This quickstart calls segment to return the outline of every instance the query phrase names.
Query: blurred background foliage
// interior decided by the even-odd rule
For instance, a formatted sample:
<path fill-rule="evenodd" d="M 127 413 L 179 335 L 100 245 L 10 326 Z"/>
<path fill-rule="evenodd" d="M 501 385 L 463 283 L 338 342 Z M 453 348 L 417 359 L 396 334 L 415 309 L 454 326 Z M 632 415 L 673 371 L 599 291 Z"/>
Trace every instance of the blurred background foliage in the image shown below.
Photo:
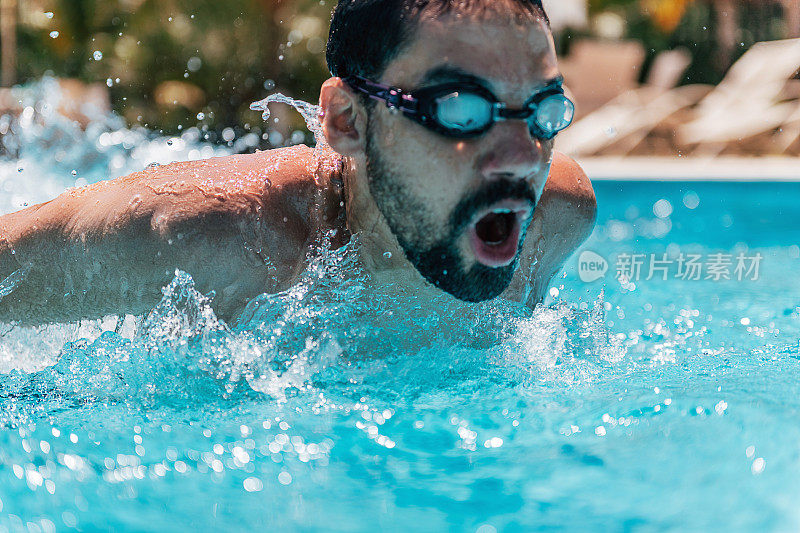
<path fill-rule="evenodd" d="M 588 9 L 591 22 L 589 26 L 580 30 L 568 29 L 557 37 L 560 53 L 566 55 L 572 42 L 584 37 L 600 37 L 638 40 L 643 44 L 647 57 L 641 75 L 645 79 L 652 61 L 660 52 L 681 48 L 690 52 L 692 61 L 681 84 L 703 83 L 716 85 L 723 77 L 728 68 L 756 42 L 786 38 L 790 32 L 782 8 L 778 2 L 766 0 L 733 0 L 737 10 L 737 42 L 734 50 L 728 50 L 722 45 L 719 33 L 721 10 L 728 2 L 715 0 L 588 0 Z"/>
<path fill-rule="evenodd" d="M 298 98 L 315 102 L 321 82 L 329 75 L 323 58 L 329 18 L 335 0 L 66 0 L 12 0 L 18 3 L 17 82 L 37 79 L 46 74 L 108 84 L 115 110 L 132 124 L 137 123 L 171 134 L 195 124 L 213 133 L 231 126 L 241 131 L 263 126 L 259 114 L 249 110 L 249 104 L 276 90 Z M 729 65 L 756 41 L 783 37 L 786 30 L 779 7 L 769 2 L 742 1 L 738 49 L 722 53 L 714 28 L 718 26 L 714 0 L 588 0 L 589 25 L 580 29 L 565 28 L 556 36 L 561 54 L 568 54 L 571 43 L 582 37 L 635 39 L 643 43 L 649 61 L 661 51 L 682 47 L 692 54 L 692 62 L 682 83 L 717 83 Z M 646 76 L 648 62 L 641 74 Z"/>
<path fill-rule="evenodd" d="M 323 58 L 331 6 L 324 0 L 225 0 L 20 0 L 20 20 L 18 35 L 17 81 L 36 79 L 46 74 L 108 84 L 115 110 L 131 123 L 138 123 L 168 133 L 176 133 L 181 126 L 206 125 L 212 131 L 261 123 L 260 114 L 249 110 L 249 104 L 278 89 L 295 97 L 312 100 L 317 99 L 319 84 L 329 75 Z"/>

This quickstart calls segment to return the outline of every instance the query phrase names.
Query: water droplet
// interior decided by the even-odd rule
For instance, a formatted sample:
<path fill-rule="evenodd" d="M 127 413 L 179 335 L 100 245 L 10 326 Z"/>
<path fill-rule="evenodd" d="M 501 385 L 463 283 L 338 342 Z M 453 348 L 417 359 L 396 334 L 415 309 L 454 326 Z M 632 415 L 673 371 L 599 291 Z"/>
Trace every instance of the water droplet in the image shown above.
<path fill-rule="evenodd" d="M 59 32 L 57 31 L 51 31 L 49 35 L 50 37 L 54 39 L 58 37 L 59 36 Z"/>
<path fill-rule="evenodd" d="M 168 146 L 172 146 L 174 141 L 172 139 L 168 139 L 166 142 Z"/>
<path fill-rule="evenodd" d="M 146 167 L 146 169 L 152 169 L 156 168 L 160 166 L 160 163 L 158 162 L 150 162 Z"/>
<path fill-rule="evenodd" d="M 388 251 L 385 251 L 383 255 L 384 258 L 389 259 L 392 257 L 392 253 Z"/>
<path fill-rule="evenodd" d="M 204 120 L 205 116 L 205 114 L 201 112 L 199 112 L 196 117 L 198 121 L 199 120 Z"/>
<path fill-rule="evenodd" d="M 49 19 L 52 19 L 54 15 L 54 13 L 49 11 L 44 13 L 45 17 Z"/>
<path fill-rule="evenodd" d="M 696 192 L 692 191 L 688 191 L 683 198 L 683 202 L 685 206 L 689 209 L 695 209 L 699 206 L 700 202 L 699 196 Z"/>
<path fill-rule="evenodd" d="M 99 61 L 103 59 L 103 54 L 101 51 L 97 50 L 93 52 L 93 58 L 95 61 Z"/>
<path fill-rule="evenodd" d="M 77 176 L 77 170 L 73 170 L 72 169 L 71 174 L 73 177 Z"/>
<path fill-rule="evenodd" d="M 265 179 L 264 184 L 265 189 L 267 189 L 271 187 L 272 185 L 271 180 L 267 179 Z"/>
<path fill-rule="evenodd" d="M 661 198 L 655 203 L 653 207 L 653 212 L 657 217 L 662 219 L 670 217 L 673 211 L 672 204 L 666 199 Z"/>
<path fill-rule="evenodd" d="M 23 172 L 24 168 L 23 170 L 23 167 L 20 167 L 16 170 L 19 172 Z"/>
<path fill-rule="evenodd" d="M 243 483 L 244 489 L 248 492 L 258 492 L 263 490 L 263 482 L 259 479 L 254 477 L 250 477 L 245 479 Z"/>
<path fill-rule="evenodd" d="M 202 66 L 202 62 L 201 58 L 196 56 L 191 56 L 187 62 L 187 69 L 191 72 L 195 72 L 199 70 Z"/>
<path fill-rule="evenodd" d="M 107 78 L 106 83 L 106 84 L 108 87 L 112 87 L 113 85 L 113 80 L 111 78 Z"/>

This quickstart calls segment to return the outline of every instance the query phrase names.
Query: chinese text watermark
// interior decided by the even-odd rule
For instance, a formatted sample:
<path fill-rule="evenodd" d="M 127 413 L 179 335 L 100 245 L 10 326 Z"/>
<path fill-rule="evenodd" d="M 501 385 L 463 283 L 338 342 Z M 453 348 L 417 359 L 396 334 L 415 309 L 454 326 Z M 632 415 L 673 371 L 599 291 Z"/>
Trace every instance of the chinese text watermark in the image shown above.
<path fill-rule="evenodd" d="M 613 263 L 614 269 L 614 279 L 624 282 L 632 282 L 656 280 L 711 281 L 733 280 L 738 281 L 759 281 L 763 257 L 761 253 L 748 254 L 744 252 L 734 253 L 717 252 L 708 254 L 680 253 L 673 255 L 665 253 L 619 253 Z M 609 261 L 593 251 L 585 251 L 580 254 L 578 261 L 578 272 L 581 280 L 589 283 L 605 277 L 610 268 Z"/>

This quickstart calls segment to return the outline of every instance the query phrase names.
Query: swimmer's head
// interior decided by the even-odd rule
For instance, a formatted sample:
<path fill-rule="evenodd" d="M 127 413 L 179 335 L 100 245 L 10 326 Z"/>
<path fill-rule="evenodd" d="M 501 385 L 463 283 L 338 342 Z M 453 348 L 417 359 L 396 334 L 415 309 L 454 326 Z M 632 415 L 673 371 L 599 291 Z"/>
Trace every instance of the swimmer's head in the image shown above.
<path fill-rule="evenodd" d="M 508 287 L 517 268 L 524 238 L 548 175 L 553 141 L 540 135 L 530 120 L 513 119 L 497 122 L 475 136 L 448 136 L 424 121 L 412 120 L 354 89 L 354 85 L 343 80 L 358 77 L 408 92 L 450 84 L 457 90 L 471 88 L 506 105 L 509 110 L 525 110 L 558 75 L 554 46 L 547 20 L 539 0 L 340 0 L 333 16 L 327 58 L 333 77 L 324 84 L 321 96 L 325 133 L 333 149 L 353 159 L 357 172 L 351 187 L 370 200 L 359 204 L 378 211 L 378 222 L 386 228 L 411 263 L 428 282 L 465 301 L 479 301 L 497 297 Z M 477 103 L 465 101 L 451 107 L 456 115 L 475 113 Z"/>
<path fill-rule="evenodd" d="M 549 27 L 549 21 L 542 6 L 541 0 L 340 0 L 333 11 L 326 53 L 326 60 L 332 75 L 341 78 L 357 75 L 369 78 L 379 78 L 391 61 L 407 49 L 416 36 L 421 24 L 429 20 L 451 15 L 457 18 L 488 19 L 501 14 L 508 16 L 523 24 L 542 22 Z"/>

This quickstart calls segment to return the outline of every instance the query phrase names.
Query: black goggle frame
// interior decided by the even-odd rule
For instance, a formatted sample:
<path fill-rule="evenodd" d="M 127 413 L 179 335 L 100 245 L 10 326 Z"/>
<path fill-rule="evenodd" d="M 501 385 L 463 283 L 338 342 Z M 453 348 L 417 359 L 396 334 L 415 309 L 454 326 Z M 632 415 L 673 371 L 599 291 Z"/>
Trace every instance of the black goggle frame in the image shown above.
<path fill-rule="evenodd" d="M 536 93 L 522 109 L 512 109 L 500 102 L 492 92 L 479 84 L 465 83 L 446 83 L 405 93 L 401 88 L 381 84 L 359 76 L 351 76 L 343 80 L 354 89 L 373 99 L 384 102 L 389 109 L 399 112 L 429 129 L 448 137 L 465 139 L 478 137 L 484 134 L 498 121 L 515 119 L 524 120 L 528 123 L 532 135 L 536 138 L 548 140 L 554 138 L 558 131 L 550 132 L 543 130 L 536 120 L 529 120 L 536 115 L 539 103 L 554 95 L 564 95 L 563 80 L 559 78 Z M 466 92 L 480 96 L 493 105 L 492 120 L 480 129 L 466 131 L 445 126 L 436 119 L 436 99 L 457 92 Z"/>

